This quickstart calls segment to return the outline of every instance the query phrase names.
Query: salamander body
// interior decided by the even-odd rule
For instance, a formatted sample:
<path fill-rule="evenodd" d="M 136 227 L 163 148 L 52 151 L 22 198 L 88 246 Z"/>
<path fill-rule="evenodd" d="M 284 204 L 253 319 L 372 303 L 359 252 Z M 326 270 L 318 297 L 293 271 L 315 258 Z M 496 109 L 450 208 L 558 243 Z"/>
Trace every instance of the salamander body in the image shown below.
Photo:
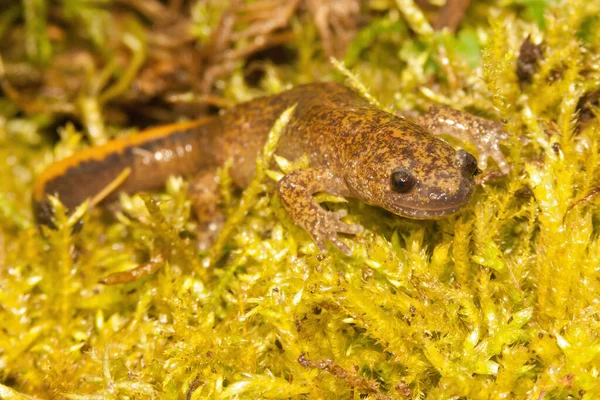
<path fill-rule="evenodd" d="M 359 233 L 363 228 L 340 221 L 346 213 L 325 211 L 313 198 L 313 193 L 322 192 L 355 198 L 408 218 L 423 219 L 440 218 L 457 212 L 470 202 L 475 186 L 473 176 L 478 172 L 476 159 L 464 150 L 457 150 L 436 137 L 427 128 L 376 108 L 351 89 L 336 83 L 315 83 L 300 86 L 273 96 L 259 98 L 236 106 L 215 117 L 148 130 L 137 135 L 87 149 L 52 165 L 40 175 L 34 188 L 34 210 L 39 223 L 52 225 L 52 210 L 46 195 L 57 195 L 66 207 L 72 209 L 110 184 L 127 168 L 131 171 L 116 191 L 133 192 L 160 188 L 170 174 L 194 178 L 190 191 L 200 220 L 209 220 L 219 207 L 216 192 L 216 170 L 228 160 L 232 160 L 231 175 L 234 186 L 245 188 L 254 176 L 255 162 L 274 123 L 283 111 L 296 103 L 295 112 L 280 139 L 276 154 L 291 160 L 307 154 L 311 167 L 288 174 L 278 183 L 278 190 L 285 207 L 295 222 L 308 231 L 323 251 L 327 239 L 345 253 L 351 253 L 346 244 L 338 237 L 338 233 Z"/>

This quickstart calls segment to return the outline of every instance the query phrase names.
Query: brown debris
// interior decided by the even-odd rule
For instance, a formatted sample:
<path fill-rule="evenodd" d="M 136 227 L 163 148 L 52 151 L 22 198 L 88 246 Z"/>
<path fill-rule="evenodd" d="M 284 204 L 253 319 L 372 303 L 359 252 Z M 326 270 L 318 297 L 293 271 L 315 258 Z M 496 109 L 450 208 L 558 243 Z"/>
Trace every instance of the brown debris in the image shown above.
<path fill-rule="evenodd" d="M 322 41 L 324 50 L 327 56 L 334 56 L 339 57 L 343 55 L 348 45 L 354 37 L 358 29 L 358 19 L 360 12 L 360 0 L 306 0 L 306 6 L 312 15 Z"/>
<path fill-rule="evenodd" d="M 577 109 L 579 118 L 579 124 L 582 125 L 597 117 L 598 108 L 600 107 L 600 91 L 593 91 L 587 93 L 581 97 L 577 105 Z"/>
<path fill-rule="evenodd" d="M 134 57 L 123 41 L 124 36 L 132 27 L 131 21 L 137 21 L 144 31 L 141 37 L 145 38 L 145 61 L 123 92 L 106 102 L 100 101 L 98 109 L 105 123 L 120 125 L 124 124 L 145 126 L 168 122 L 184 117 L 195 118 L 206 112 L 209 106 L 222 107 L 215 84 L 220 79 L 227 76 L 242 62 L 246 62 L 245 69 L 253 67 L 248 61 L 270 48 L 278 48 L 292 41 L 294 37 L 291 25 L 292 17 L 296 15 L 314 20 L 327 56 L 341 56 L 358 29 L 360 0 L 261 0 L 247 4 L 239 0 L 229 1 L 210 37 L 202 42 L 193 34 L 192 3 L 181 0 L 117 0 L 110 10 L 113 24 L 104 47 L 109 51 L 104 53 L 63 29 L 63 17 L 57 8 L 51 8 L 48 29 L 56 48 L 72 49 L 53 56 L 44 68 L 36 73 L 27 72 L 25 81 L 17 69 L 25 55 L 24 51 L 3 53 L 4 71 L 1 81 L 3 91 L 25 112 L 64 115 L 79 121 L 87 128 L 88 119 L 80 108 L 82 98 L 93 99 L 100 96 L 102 89 L 116 82 Z M 24 31 L 16 29 L 13 36 L 0 45 L 0 50 L 15 48 L 10 43 L 23 41 Z M 78 46 L 67 45 L 75 39 L 79 41 Z"/>
<path fill-rule="evenodd" d="M 289 27 L 292 15 L 304 10 L 312 16 L 322 41 L 324 50 L 327 56 L 341 56 L 357 31 L 360 8 L 360 0 L 265 0 L 243 5 L 233 0 L 230 8 L 223 13 L 219 25 L 215 30 L 209 43 L 201 49 L 202 58 L 207 66 L 204 71 L 200 91 L 201 95 L 209 94 L 215 81 L 231 72 L 238 61 L 267 48 L 279 46 L 293 40 L 293 35 Z M 246 47 L 235 48 L 239 42 L 247 42 Z M 249 25 L 242 30 L 236 31 L 236 27 L 244 24 Z"/>
<path fill-rule="evenodd" d="M 534 74 L 537 68 L 538 63 L 543 57 L 543 51 L 542 44 L 534 44 L 529 35 L 523 42 L 520 48 L 518 57 L 516 71 L 520 84 L 531 83 Z"/>
<path fill-rule="evenodd" d="M 444 28 L 448 28 L 452 31 L 456 31 L 464 17 L 471 3 L 471 0 L 447 0 L 445 5 L 441 8 L 433 24 L 433 28 L 436 30 L 440 30 Z"/>
<path fill-rule="evenodd" d="M 433 29 L 440 30 L 446 28 L 453 32 L 455 32 L 462 21 L 472 1 L 473 0 L 446 0 L 445 4 L 441 7 L 434 4 L 429 0 L 415 0 L 415 2 L 422 10 L 431 24 Z"/>
<path fill-rule="evenodd" d="M 367 393 L 371 395 L 370 398 L 384 400 L 390 399 L 393 397 L 383 394 L 381 391 L 380 384 L 377 382 L 360 376 L 355 372 L 349 371 L 341 367 L 331 360 L 314 361 L 308 360 L 303 352 L 298 358 L 298 362 L 305 368 L 316 368 L 330 373 L 335 377 L 344 381 L 356 390 L 362 393 Z"/>

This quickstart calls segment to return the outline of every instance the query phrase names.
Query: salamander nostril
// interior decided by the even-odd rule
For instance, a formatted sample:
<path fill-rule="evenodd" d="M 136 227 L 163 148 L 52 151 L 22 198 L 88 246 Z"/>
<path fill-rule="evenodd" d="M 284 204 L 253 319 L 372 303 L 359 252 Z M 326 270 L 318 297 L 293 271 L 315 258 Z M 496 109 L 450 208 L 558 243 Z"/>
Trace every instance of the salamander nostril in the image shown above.
<path fill-rule="evenodd" d="M 482 172 L 477 166 L 477 161 L 475 157 L 466 151 L 461 149 L 456 152 L 457 165 L 460 167 L 467 176 L 473 176 L 477 175 Z"/>

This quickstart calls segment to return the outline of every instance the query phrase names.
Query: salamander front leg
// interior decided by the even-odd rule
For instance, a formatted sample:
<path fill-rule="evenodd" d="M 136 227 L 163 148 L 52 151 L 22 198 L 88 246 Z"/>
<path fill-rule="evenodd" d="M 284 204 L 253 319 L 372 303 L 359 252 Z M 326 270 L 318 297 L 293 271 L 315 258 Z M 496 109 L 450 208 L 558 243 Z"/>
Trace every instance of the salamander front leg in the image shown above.
<path fill-rule="evenodd" d="M 328 211 L 321 207 L 313 198 L 313 194 L 319 192 L 325 192 L 336 195 L 347 195 L 348 191 L 344 182 L 325 169 L 318 168 L 294 171 L 279 181 L 278 190 L 284 206 L 296 224 L 305 229 L 311 236 L 321 251 L 326 252 L 326 239 L 331 242 L 346 255 L 351 255 L 352 250 L 338 237 L 338 233 L 355 234 L 361 233 L 363 229 L 361 225 L 343 223 L 340 219 L 347 215 L 346 210 Z"/>
<path fill-rule="evenodd" d="M 489 157 L 494 160 L 503 174 L 508 174 L 510 171 L 510 165 L 501 151 L 499 146 L 500 142 L 508 140 L 508 136 L 499 122 L 490 120 L 475 116 L 471 114 L 448 108 L 431 107 L 427 113 L 416 119 L 417 123 L 430 131 L 435 135 L 448 135 L 464 142 L 468 142 L 472 143 L 477 147 L 478 155 L 479 167 L 485 170 L 487 166 Z"/>

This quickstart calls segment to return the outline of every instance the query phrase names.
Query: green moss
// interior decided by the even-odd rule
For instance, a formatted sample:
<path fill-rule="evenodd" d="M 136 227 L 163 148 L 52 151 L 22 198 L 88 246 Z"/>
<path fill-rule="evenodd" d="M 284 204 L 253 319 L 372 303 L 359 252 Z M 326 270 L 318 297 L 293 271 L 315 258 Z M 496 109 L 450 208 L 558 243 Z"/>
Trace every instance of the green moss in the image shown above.
<path fill-rule="evenodd" d="M 185 180 L 170 177 L 163 192 L 120 197 L 121 211 L 115 213 L 82 207 L 69 217 L 55 200 L 57 230 L 47 230 L 41 235 L 30 213 L 32 178 L 52 162 L 88 145 L 82 138 L 100 142 L 127 128 L 106 122 L 108 105 L 131 96 L 131 85 L 149 53 L 143 17 L 121 28 L 130 35 L 113 43 L 90 18 L 71 15 L 77 1 L 59 3 L 36 0 L 5 10 L 0 20 L 0 35 L 13 38 L 25 29 L 27 42 L 22 61 L 17 50 L 3 53 L 2 78 L 16 79 L 15 67 L 31 63 L 42 65 L 73 43 L 49 46 L 47 6 L 67 14 L 67 32 L 87 32 L 81 45 L 99 52 L 99 66 L 90 70 L 79 98 L 80 111 L 69 114 L 79 125 L 63 124 L 53 108 L 21 112 L 14 96 L 0 101 L 0 398 L 116 399 L 121 398 L 470 398 L 599 398 L 600 336 L 600 251 L 598 198 L 600 155 L 600 125 L 596 103 L 583 121 L 580 99 L 600 89 L 599 3 L 586 1 L 540 2 L 475 2 L 459 35 L 432 31 L 413 1 L 365 2 L 364 9 L 378 12 L 356 37 L 342 66 L 333 67 L 321 53 L 314 26 L 300 13 L 291 24 L 299 39 L 287 45 L 299 56 L 286 65 L 267 64 L 264 75 L 255 86 L 245 82 L 242 67 L 220 82 L 225 96 L 236 101 L 313 79 L 315 75 L 347 80 L 383 108 L 422 111 L 435 102 L 505 121 L 510 138 L 503 149 L 513 167 L 509 176 L 481 185 L 471 205 L 459 215 L 438 221 L 410 221 L 357 202 L 321 195 L 331 209 L 349 208 L 349 221 L 366 226 L 363 235 L 346 238 L 354 250 L 350 258 L 333 250 L 322 256 L 306 232 L 295 226 L 267 182 L 282 175 L 266 169 L 276 144 L 277 127 L 257 164 L 257 177 L 241 197 L 232 192 L 227 166 L 220 172 L 221 190 L 228 220 L 216 246 L 207 253 L 197 249 Z M 519 84 L 515 69 L 520 44 L 527 35 L 543 40 L 543 57 L 530 83 Z M 220 3 L 210 10 L 201 1 L 194 5 L 192 34 L 207 41 L 222 11 Z M 108 276 L 122 276 L 135 268 L 150 268 L 140 279 L 115 286 L 98 283 Z M 306 160 L 275 159 L 282 172 L 306 166 Z M 45 133 L 52 124 L 60 124 L 60 141 L 53 146 Z M 116 62 L 117 48 L 130 57 L 128 65 Z M 79 233 L 71 233 L 81 216 L 85 224 Z M 479 59 L 472 58 L 480 46 L 484 49 Z"/>

